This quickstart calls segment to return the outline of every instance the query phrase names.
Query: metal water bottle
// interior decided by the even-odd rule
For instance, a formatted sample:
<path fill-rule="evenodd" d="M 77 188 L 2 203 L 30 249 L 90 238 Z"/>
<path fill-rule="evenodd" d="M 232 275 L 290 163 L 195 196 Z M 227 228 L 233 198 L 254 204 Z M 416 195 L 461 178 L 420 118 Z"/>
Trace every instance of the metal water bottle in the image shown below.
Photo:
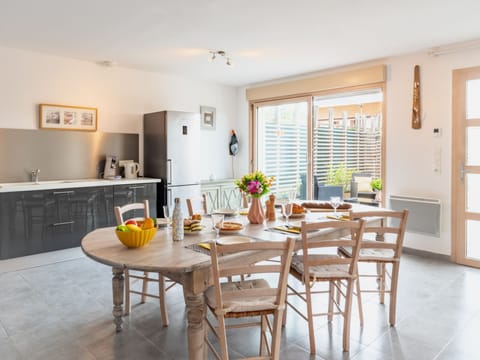
<path fill-rule="evenodd" d="M 180 241 L 184 239 L 184 232 L 183 215 L 181 210 L 180 199 L 181 198 L 175 198 L 174 203 L 174 208 L 172 220 L 172 226 L 173 240 L 176 241 Z"/>

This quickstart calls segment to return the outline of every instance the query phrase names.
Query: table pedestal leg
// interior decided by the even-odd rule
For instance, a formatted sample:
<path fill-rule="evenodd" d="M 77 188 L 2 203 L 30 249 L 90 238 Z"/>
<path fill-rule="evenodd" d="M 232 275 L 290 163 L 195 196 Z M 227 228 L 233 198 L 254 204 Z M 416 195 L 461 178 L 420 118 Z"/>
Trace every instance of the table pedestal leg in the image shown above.
<path fill-rule="evenodd" d="M 189 360 L 201 360 L 206 359 L 206 347 L 204 344 L 204 339 L 206 328 L 205 323 L 206 307 L 203 293 L 194 295 L 184 286 L 184 295 L 186 306 L 188 325 L 187 333 L 188 335 L 188 340 Z"/>
<path fill-rule="evenodd" d="M 124 268 L 114 267 L 112 269 L 112 283 L 113 305 L 113 309 L 112 313 L 114 317 L 114 323 L 116 326 L 116 331 L 119 332 L 122 330 L 122 324 L 123 320 L 122 317 L 123 313 L 124 291 Z"/>

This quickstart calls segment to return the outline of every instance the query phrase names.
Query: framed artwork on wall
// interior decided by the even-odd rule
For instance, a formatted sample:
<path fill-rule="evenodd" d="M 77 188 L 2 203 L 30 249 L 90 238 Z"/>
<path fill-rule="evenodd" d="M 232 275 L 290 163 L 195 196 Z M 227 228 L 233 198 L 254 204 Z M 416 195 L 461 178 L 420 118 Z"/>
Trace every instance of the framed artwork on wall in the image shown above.
<path fill-rule="evenodd" d="M 41 129 L 67 130 L 88 131 L 96 131 L 98 124 L 98 112 L 96 108 L 50 104 L 40 104 L 39 115 L 39 125 Z"/>
<path fill-rule="evenodd" d="M 201 128 L 204 129 L 211 130 L 215 130 L 216 126 L 216 109 L 212 107 L 202 106 L 200 108 L 201 120 L 200 118 L 201 124 Z"/>

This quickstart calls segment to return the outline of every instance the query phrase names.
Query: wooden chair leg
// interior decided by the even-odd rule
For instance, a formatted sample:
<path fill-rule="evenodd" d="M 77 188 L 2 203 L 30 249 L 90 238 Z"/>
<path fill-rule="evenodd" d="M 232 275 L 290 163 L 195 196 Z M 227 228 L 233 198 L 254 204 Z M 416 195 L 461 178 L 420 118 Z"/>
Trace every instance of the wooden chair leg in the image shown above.
<path fill-rule="evenodd" d="M 169 322 L 167 308 L 166 302 L 165 279 L 161 274 L 158 274 L 159 301 L 163 326 L 168 326 Z"/>
<path fill-rule="evenodd" d="M 335 282 L 331 281 L 329 283 L 329 294 L 328 313 L 328 322 L 331 322 L 333 319 L 333 309 L 334 311 L 333 305 L 335 294 L 335 288 L 334 283 Z"/>
<path fill-rule="evenodd" d="M 381 264 L 380 273 L 380 290 L 379 288 L 380 294 L 380 303 L 383 304 L 384 304 L 385 296 L 385 289 L 386 273 L 385 264 L 383 263 Z"/>
<path fill-rule="evenodd" d="M 279 310 L 277 314 L 274 315 L 274 322 L 272 330 L 272 335 L 271 354 L 271 359 L 276 360 L 280 359 L 280 352 L 281 330 L 281 319 L 282 319 L 285 312 L 284 310 Z"/>
<path fill-rule="evenodd" d="M 350 338 L 350 325 L 351 311 L 351 307 L 353 287 L 354 285 L 352 280 L 348 280 L 346 292 L 345 306 L 344 311 L 344 318 L 343 341 L 343 350 L 346 352 L 350 351 L 349 350 Z"/>
<path fill-rule="evenodd" d="M 262 356 L 266 356 L 268 353 L 266 339 L 266 333 L 268 329 L 266 315 L 262 315 L 261 318 L 260 340 L 260 344 L 259 355 Z"/>
<path fill-rule="evenodd" d="M 228 360 L 228 354 L 226 336 L 226 326 L 224 317 L 220 315 L 219 317 L 218 315 L 218 333 L 220 345 L 220 349 L 221 355 L 222 360 Z"/>
<path fill-rule="evenodd" d="M 396 263 L 392 265 L 392 274 L 390 288 L 389 321 L 389 322 L 391 326 L 395 326 L 396 318 L 396 308 L 397 288 L 398 284 L 399 268 L 400 263 Z"/>
<path fill-rule="evenodd" d="M 358 309 L 360 324 L 362 326 L 364 325 L 363 308 L 361 293 L 360 284 L 360 277 L 358 276 L 356 280 L 356 292 Z"/>
<path fill-rule="evenodd" d="M 141 302 L 142 304 L 146 302 L 146 294 L 148 290 L 148 280 L 146 279 L 148 276 L 148 272 L 144 272 L 144 278 L 142 281 L 142 289 Z"/>
<path fill-rule="evenodd" d="M 131 311 L 130 292 L 130 282 L 129 271 L 127 268 L 124 272 L 124 276 L 125 278 L 124 282 L 125 286 L 125 302 L 124 315 L 129 315 L 130 311 Z"/>
<path fill-rule="evenodd" d="M 316 352 L 315 341 L 314 326 L 313 317 L 312 304 L 312 300 L 310 288 L 308 281 L 305 285 L 306 291 L 307 314 L 309 331 L 310 354 L 315 354 Z"/>

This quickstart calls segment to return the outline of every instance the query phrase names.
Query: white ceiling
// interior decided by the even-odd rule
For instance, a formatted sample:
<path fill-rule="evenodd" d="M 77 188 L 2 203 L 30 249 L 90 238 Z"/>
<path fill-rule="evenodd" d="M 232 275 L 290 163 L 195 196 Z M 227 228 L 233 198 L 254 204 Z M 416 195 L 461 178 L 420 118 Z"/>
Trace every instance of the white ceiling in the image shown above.
<path fill-rule="evenodd" d="M 0 0 L 0 46 L 25 49 L 95 62 L 112 61 L 119 66 L 169 73 L 175 73 L 230 85 L 238 86 L 318 71 L 323 69 L 422 50 L 451 43 L 469 41 L 480 38 L 480 0 L 272 0 L 79 0 Z M 209 63 L 208 50 L 225 50 L 232 57 L 234 66 L 229 68 L 221 58 Z"/>

